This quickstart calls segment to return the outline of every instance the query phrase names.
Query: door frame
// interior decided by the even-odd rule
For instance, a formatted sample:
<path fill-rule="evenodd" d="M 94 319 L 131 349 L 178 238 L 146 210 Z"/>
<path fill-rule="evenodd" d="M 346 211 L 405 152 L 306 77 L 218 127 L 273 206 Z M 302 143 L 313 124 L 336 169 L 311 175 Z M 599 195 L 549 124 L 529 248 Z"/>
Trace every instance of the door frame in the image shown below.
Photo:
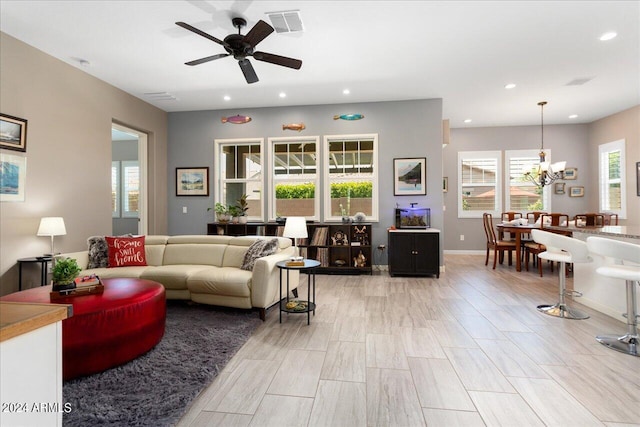
<path fill-rule="evenodd" d="M 117 122 L 112 121 L 112 129 L 131 134 L 138 138 L 138 159 L 140 171 L 140 183 L 138 229 L 138 234 L 143 235 L 148 234 L 148 134 L 139 130 Z"/>

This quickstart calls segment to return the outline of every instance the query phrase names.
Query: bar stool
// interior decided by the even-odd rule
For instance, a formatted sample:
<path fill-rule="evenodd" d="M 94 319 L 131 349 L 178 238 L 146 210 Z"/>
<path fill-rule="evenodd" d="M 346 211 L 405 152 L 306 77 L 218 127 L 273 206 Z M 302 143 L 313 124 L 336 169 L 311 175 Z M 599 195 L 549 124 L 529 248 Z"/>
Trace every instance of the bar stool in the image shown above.
<path fill-rule="evenodd" d="M 597 268 L 596 272 L 603 276 L 626 280 L 626 293 L 627 311 L 626 315 L 628 332 L 623 336 L 609 335 L 603 335 L 595 337 L 599 342 L 611 349 L 635 356 L 640 356 L 638 352 L 639 337 L 637 327 L 636 296 L 636 284 L 640 284 L 640 265 L 624 265 L 624 261 L 640 264 L 640 245 L 599 237 L 588 237 L 587 242 L 588 249 L 593 253 L 615 259 L 615 264 L 610 264 Z"/>
<path fill-rule="evenodd" d="M 590 318 L 587 314 L 575 309 L 568 307 L 565 302 L 565 296 L 571 296 L 578 297 L 583 295 L 579 291 L 566 291 L 566 263 L 591 262 L 586 243 L 570 237 L 534 229 L 532 235 L 535 242 L 545 245 L 547 250 L 538 255 L 538 259 L 544 259 L 559 262 L 559 302 L 553 305 L 540 305 L 536 308 L 542 312 L 549 315 L 562 318 L 581 320 Z"/>

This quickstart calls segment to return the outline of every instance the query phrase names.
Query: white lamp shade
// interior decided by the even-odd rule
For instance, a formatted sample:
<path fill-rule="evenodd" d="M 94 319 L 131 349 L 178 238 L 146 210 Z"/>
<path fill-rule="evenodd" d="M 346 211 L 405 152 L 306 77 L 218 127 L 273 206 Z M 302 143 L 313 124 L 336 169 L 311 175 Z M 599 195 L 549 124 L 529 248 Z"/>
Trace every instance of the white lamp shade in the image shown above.
<path fill-rule="evenodd" d="M 40 223 L 39 228 L 36 236 L 55 236 L 66 235 L 66 230 L 63 218 L 61 217 L 42 217 Z"/>
<path fill-rule="evenodd" d="M 305 217 L 288 217 L 286 220 L 285 227 L 283 232 L 283 236 L 291 238 L 307 238 L 308 236 L 307 230 L 306 221 Z"/>

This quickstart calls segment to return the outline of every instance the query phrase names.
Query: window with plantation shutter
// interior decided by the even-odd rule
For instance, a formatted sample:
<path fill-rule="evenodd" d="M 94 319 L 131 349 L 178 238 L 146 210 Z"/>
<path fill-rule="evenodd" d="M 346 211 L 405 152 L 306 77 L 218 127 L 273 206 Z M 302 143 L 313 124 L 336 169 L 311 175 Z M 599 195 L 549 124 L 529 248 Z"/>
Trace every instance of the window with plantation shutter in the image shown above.
<path fill-rule="evenodd" d="M 600 212 L 617 213 L 620 219 L 626 218 L 626 200 L 625 169 L 625 140 L 619 140 L 610 143 L 599 145 L 599 200 Z"/>
<path fill-rule="evenodd" d="M 140 180 L 140 169 L 138 161 L 122 161 L 122 185 L 122 217 L 137 217 L 139 212 Z"/>
<path fill-rule="evenodd" d="M 551 212 L 550 194 L 552 190 L 552 186 L 539 187 L 525 177 L 524 173 L 529 172 L 536 176 L 540 161 L 538 150 L 507 150 L 505 153 L 505 170 L 506 174 L 505 179 L 505 188 L 507 193 L 505 199 L 505 211 L 527 212 L 538 211 L 542 211 Z M 550 150 L 545 150 L 547 160 L 551 159 Z"/>
<path fill-rule="evenodd" d="M 481 152 L 458 152 L 458 218 L 481 218 L 483 213 L 490 213 L 495 216 L 500 215 L 502 202 L 501 179 L 501 151 L 485 151 Z"/>

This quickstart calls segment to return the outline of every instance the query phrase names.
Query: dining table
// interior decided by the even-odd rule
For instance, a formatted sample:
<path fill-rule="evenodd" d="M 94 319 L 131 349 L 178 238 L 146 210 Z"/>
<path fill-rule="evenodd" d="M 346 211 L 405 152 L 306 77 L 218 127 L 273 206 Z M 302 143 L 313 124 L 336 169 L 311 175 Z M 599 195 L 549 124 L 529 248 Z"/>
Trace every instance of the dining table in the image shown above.
<path fill-rule="evenodd" d="M 531 233 L 532 230 L 537 229 L 543 229 L 546 231 L 568 235 L 571 235 L 571 230 L 565 227 L 555 227 L 545 226 L 543 227 L 539 224 L 527 224 L 523 225 L 504 223 L 498 223 L 496 227 L 500 239 L 504 239 L 504 234 L 509 233 L 513 235 L 516 247 L 516 271 L 521 271 L 522 267 L 522 236 Z"/>

